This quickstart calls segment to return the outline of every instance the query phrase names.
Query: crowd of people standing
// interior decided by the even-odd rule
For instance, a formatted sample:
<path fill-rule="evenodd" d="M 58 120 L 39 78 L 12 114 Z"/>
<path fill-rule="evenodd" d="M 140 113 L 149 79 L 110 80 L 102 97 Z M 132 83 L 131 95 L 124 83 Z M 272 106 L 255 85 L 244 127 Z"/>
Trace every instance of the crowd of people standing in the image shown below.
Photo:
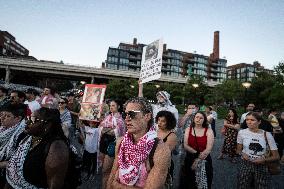
<path fill-rule="evenodd" d="M 77 139 L 82 145 L 81 154 L 83 158 L 82 173 L 82 178 L 88 180 L 96 177 L 98 173 L 102 171 L 102 188 L 173 188 L 174 171 L 176 164 L 172 157 L 178 153 L 183 153 L 180 162 L 181 166 L 179 188 L 211 188 L 214 176 L 211 152 L 218 132 L 224 135 L 224 142 L 221 148 L 218 160 L 222 161 L 228 156 L 231 162 L 239 164 L 238 183 L 238 188 L 269 188 L 271 183 L 271 176 L 266 163 L 278 161 L 283 155 L 284 139 L 284 112 L 278 118 L 276 109 L 270 109 L 268 118 L 264 120 L 262 110 L 251 103 L 247 107 L 247 111 L 239 118 L 234 108 L 229 108 L 221 131 L 216 130 L 217 113 L 212 106 L 207 106 L 203 111 L 195 104 L 189 104 L 183 116 L 179 118 L 179 112 L 170 100 L 170 94 L 165 91 L 160 91 L 156 94 L 157 104 L 150 104 L 148 100 L 143 97 L 143 86 L 140 82 L 138 96 L 130 99 L 124 103 L 113 99 L 104 104 L 106 108 L 99 120 L 79 120 L 80 110 L 80 97 L 76 99 L 74 94 L 70 93 L 65 96 L 57 95 L 50 87 L 46 87 L 41 94 L 32 88 L 23 92 L 15 90 L 9 92 L 4 88 L 0 88 L 0 188 L 72 188 L 69 175 L 71 162 L 70 143 Z M 183 147 L 181 152 L 176 150 L 180 143 Z M 268 150 L 272 152 L 270 156 L 265 156 Z"/>

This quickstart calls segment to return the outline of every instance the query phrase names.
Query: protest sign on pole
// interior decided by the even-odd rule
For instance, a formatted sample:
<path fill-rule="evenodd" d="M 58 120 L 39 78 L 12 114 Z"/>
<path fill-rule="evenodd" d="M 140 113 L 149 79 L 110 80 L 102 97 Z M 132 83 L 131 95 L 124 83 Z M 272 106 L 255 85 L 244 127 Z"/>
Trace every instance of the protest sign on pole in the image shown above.
<path fill-rule="evenodd" d="M 163 44 L 162 39 L 159 39 L 144 47 L 143 50 L 141 66 L 140 77 L 141 83 L 145 83 L 150 81 L 159 79 L 161 76 L 162 61 L 163 51 Z"/>
<path fill-rule="evenodd" d="M 90 84 L 86 84 L 85 87 L 83 98 L 82 100 L 80 114 L 79 119 L 83 120 L 96 121 L 100 118 L 102 110 L 103 103 L 106 87 L 106 85 L 100 85 Z"/>

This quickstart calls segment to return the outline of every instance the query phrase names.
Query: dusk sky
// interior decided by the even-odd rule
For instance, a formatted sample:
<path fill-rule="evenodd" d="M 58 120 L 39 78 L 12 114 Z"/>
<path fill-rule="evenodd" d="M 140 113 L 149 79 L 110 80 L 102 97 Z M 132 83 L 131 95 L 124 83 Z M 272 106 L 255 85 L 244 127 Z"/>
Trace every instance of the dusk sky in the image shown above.
<path fill-rule="evenodd" d="M 106 0 L 102 1 L 90 0 L 0 0 L 0 30 L 7 31 L 16 37 L 16 40 L 30 51 L 30 55 L 42 60 L 61 61 L 68 63 L 100 67 L 102 62 L 106 59 L 109 46 L 117 47 L 120 42 L 127 42 L 132 43 L 134 37 L 138 38 L 138 43 L 148 44 L 162 37 L 168 48 L 189 52 L 195 52 L 208 56 L 213 51 L 213 35 L 216 30 L 220 31 L 220 57 L 226 57 L 229 65 L 240 63 L 252 63 L 256 60 L 266 67 L 271 69 L 284 59 L 284 0 L 220 0 L 216 1 L 164 0 Z"/>

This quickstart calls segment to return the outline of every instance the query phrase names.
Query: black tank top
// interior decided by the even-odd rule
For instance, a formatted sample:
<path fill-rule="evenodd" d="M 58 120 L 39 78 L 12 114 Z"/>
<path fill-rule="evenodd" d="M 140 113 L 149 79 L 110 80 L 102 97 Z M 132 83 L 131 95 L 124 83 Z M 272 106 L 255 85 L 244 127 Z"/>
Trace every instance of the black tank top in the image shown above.
<path fill-rule="evenodd" d="M 168 133 L 168 134 L 165 138 L 164 136 L 163 142 L 166 142 L 168 137 L 171 133 L 173 133 L 175 132 L 172 132 Z"/>
<path fill-rule="evenodd" d="M 36 146 L 30 151 L 28 153 L 25 160 L 23 167 L 23 173 L 25 180 L 31 184 L 36 186 L 40 188 L 48 188 L 47 179 L 45 168 L 46 157 L 47 157 L 49 150 L 50 146 L 54 140 L 61 140 L 66 141 L 63 139 L 58 137 L 54 137 L 54 138 L 47 140 L 43 140 Z"/>

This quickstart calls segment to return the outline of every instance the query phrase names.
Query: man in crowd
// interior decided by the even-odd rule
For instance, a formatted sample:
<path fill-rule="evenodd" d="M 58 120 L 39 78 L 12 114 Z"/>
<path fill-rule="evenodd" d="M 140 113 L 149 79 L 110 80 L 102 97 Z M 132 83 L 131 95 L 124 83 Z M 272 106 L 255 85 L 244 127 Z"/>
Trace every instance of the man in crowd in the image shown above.
<path fill-rule="evenodd" d="M 15 151 L 17 147 L 17 144 L 18 138 L 23 131 L 25 127 L 25 124 L 23 120 L 25 116 L 26 109 L 26 105 L 22 104 L 16 104 L 6 103 L 2 108 L 0 114 L 1 125 L 0 126 L 0 134 L 1 132 L 0 139 L 0 188 L 4 188 L 5 183 L 6 181 L 5 177 L 6 173 L 5 169 L 8 161 Z"/>
<path fill-rule="evenodd" d="M 160 91 L 156 93 L 157 102 L 156 104 L 152 104 L 153 113 L 153 117 L 155 118 L 158 112 L 163 111 L 168 111 L 174 114 L 174 115 L 176 119 L 178 124 L 179 116 L 178 111 L 175 106 L 175 105 L 172 104 L 170 100 L 170 95 L 168 92 L 164 91 Z M 139 84 L 139 91 L 138 95 L 139 97 L 143 97 L 143 84 L 142 84 L 139 79 L 138 86 Z"/>
<path fill-rule="evenodd" d="M 34 89 L 30 88 L 26 90 L 26 98 L 27 100 L 23 103 L 26 104 L 27 104 L 32 113 L 41 108 L 41 107 L 39 103 L 36 99 L 36 97 L 38 94 L 38 92 Z"/>
<path fill-rule="evenodd" d="M 77 122 L 80 110 L 80 106 L 79 102 L 75 99 L 75 94 L 71 92 L 67 94 L 67 99 L 68 101 L 67 108 L 69 111 L 71 115 L 72 120 L 71 122 L 70 133 L 70 137 L 73 137 L 75 135 L 75 131 L 77 127 Z"/>
<path fill-rule="evenodd" d="M 38 100 L 38 101 L 42 108 L 43 107 L 57 109 L 58 107 L 58 102 L 56 98 L 54 96 L 55 92 L 50 88 L 52 87 L 45 87 L 43 91 L 42 95 Z"/>
<path fill-rule="evenodd" d="M 9 99 L 8 96 L 8 90 L 6 88 L 2 87 L 0 87 L 0 108 L 5 104 L 7 103 Z"/>
<path fill-rule="evenodd" d="M 10 103 L 13 104 L 24 104 L 24 102 L 26 98 L 26 96 L 24 92 L 17 90 L 13 90 L 10 95 Z"/>
<path fill-rule="evenodd" d="M 252 110 L 256 107 L 255 106 L 253 103 L 249 103 L 247 106 L 246 111 L 247 109 L 247 112 L 243 114 L 242 115 L 240 121 L 241 126 L 244 122 L 246 117 L 246 116 L 249 112 L 254 111 Z"/>
<path fill-rule="evenodd" d="M 192 121 L 192 119 L 197 111 L 198 111 L 198 107 L 194 104 L 189 104 L 187 108 L 186 112 L 183 117 L 179 120 L 179 127 L 183 128 L 184 129 L 185 129 L 190 126 L 190 125 Z"/>
<path fill-rule="evenodd" d="M 149 189 L 156 188 L 162 188 L 165 183 L 170 163 L 171 154 L 169 149 L 165 143 L 159 142 L 157 144 L 157 134 L 153 126 L 153 117 L 151 104 L 147 102 L 147 99 L 137 97 L 127 101 L 125 104 L 125 120 L 128 131 L 122 139 L 117 140 L 115 153 L 115 158 L 112 170 L 107 186 L 109 188 L 139 188 Z M 150 165 L 150 170 L 148 169 L 146 165 Z"/>

